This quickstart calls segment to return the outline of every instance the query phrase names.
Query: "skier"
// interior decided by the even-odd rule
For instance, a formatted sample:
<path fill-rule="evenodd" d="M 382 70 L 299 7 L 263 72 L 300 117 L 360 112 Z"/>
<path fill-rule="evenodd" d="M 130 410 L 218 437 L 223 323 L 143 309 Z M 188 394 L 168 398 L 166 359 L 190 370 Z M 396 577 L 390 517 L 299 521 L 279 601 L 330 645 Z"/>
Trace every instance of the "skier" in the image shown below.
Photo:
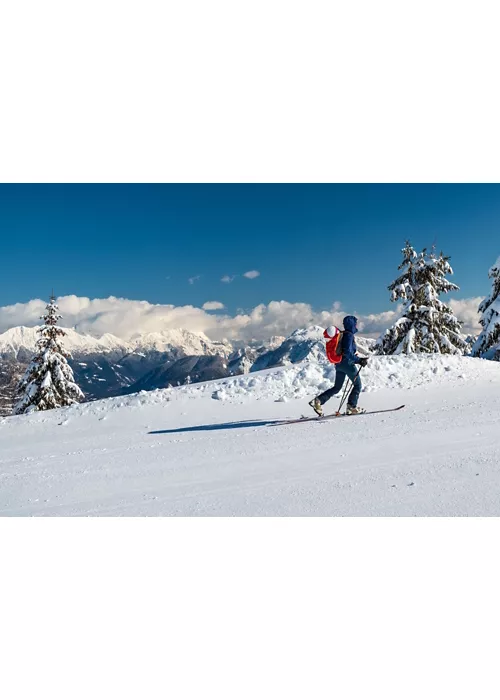
<path fill-rule="evenodd" d="M 354 337 L 354 334 L 358 332 L 357 323 L 357 318 L 353 316 L 346 316 L 343 321 L 344 330 L 341 342 L 341 360 L 336 366 L 336 374 L 335 385 L 308 403 L 319 416 L 323 416 L 322 405 L 332 397 L 340 392 L 344 383 L 346 376 L 353 382 L 353 387 L 349 395 L 346 413 L 349 415 L 364 413 L 364 409 L 358 408 L 357 404 L 362 387 L 361 381 L 359 375 L 359 371 L 355 366 L 365 367 L 368 362 L 368 358 L 361 358 L 356 354 L 357 350 Z M 328 337 L 327 330 L 324 335 Z"/>

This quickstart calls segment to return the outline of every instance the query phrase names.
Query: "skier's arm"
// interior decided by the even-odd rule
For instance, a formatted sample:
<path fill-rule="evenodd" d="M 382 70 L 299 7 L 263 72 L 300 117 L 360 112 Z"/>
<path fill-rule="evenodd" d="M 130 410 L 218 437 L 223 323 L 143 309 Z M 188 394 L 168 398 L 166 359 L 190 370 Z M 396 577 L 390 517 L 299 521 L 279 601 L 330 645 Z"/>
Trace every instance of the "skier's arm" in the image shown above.
<path fill-rule="evenodd" d="M 354 349 L 354 340 L 352 334 L 346 332 L 343 337 L 342 350 L 342 354 L 347 363 L 353 365 L 360 363 L 360 358 L 355 354 Z"/>

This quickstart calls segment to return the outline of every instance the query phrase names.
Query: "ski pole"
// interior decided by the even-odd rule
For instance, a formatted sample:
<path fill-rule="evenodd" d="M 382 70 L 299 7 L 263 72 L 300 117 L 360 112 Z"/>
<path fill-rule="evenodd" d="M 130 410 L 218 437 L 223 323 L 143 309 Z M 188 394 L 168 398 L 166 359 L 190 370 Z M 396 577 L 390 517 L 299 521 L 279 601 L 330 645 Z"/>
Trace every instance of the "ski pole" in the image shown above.
<path fill-rule="evenodd" d="M 342 399 L 338 410 L 336 414 L 337 416 L 340 415 L 341 410 L 344 403 L 347 397 L 347 393 L 349 388 L 349 382 L 348 382 L 344 391 Z M 353 380 L 350 380 L 353 386 L 360 373 L 362 366 L 360 366 L 358 371 L 355 376 Z"/>
<path fill-rule="evenodd" d="M 337 411 L 336 415 L 340 415 L 340 411 L 344 403 L 346 397 L 347 391 L 349 387 L 349 382 L 347 382 L 342 396 L 338 411 Z"/>

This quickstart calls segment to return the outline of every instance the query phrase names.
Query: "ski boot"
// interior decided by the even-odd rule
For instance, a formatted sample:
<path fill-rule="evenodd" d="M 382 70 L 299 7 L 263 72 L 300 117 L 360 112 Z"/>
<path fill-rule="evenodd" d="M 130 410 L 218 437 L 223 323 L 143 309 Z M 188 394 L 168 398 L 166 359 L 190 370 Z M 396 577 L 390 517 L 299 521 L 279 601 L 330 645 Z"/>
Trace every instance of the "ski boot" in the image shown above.
<path fill-rule="evenodd" d="M 309 402 L 309 404 L 320 418 L 323 416 L 322 405 L 318 398 L 315 398 Z"/>
<path fill-rule="evenodd" d="M 362 408 L 352 406 L 348 404 L 347 407 L 346 411 L 346 415 L 357 415 L 361 414 L 366 413 L 366 410 Z"/>

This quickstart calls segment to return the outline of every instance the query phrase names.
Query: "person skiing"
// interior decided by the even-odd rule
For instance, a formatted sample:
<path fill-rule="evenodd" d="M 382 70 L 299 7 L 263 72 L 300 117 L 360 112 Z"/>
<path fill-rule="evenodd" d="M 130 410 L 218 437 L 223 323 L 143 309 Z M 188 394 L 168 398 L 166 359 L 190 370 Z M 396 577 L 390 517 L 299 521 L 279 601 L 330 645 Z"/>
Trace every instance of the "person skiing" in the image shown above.
<path fill-rule="evenodd" d="M 348 403 L 346 413 L 349 415 L 364 413 L 364 409 L 358 408 L 357 405 L 362 386 L 359 374 L 359 369 L 355 366 L 364 367 L 368 364 L 368 358 L 362 358 L 358 356 L 354 336 L 358 332 L 357 323 L 357 318 L 353 316 L 346 316 L 343 320 L 344 330 L 341 341 L 341 359 L 339 363 L 335 358 L 336 366 L 336 376 L 334 386 L 310 401 L 309 404 L 319 417 L 323 415 L 322 407 L 325 402 L 340 392 L 344 383 L 346 376 L 352 381 L 353 386 L 348 398 Z M 329 329 L 325 330 L 325 337 L 330 338 Z"/>

